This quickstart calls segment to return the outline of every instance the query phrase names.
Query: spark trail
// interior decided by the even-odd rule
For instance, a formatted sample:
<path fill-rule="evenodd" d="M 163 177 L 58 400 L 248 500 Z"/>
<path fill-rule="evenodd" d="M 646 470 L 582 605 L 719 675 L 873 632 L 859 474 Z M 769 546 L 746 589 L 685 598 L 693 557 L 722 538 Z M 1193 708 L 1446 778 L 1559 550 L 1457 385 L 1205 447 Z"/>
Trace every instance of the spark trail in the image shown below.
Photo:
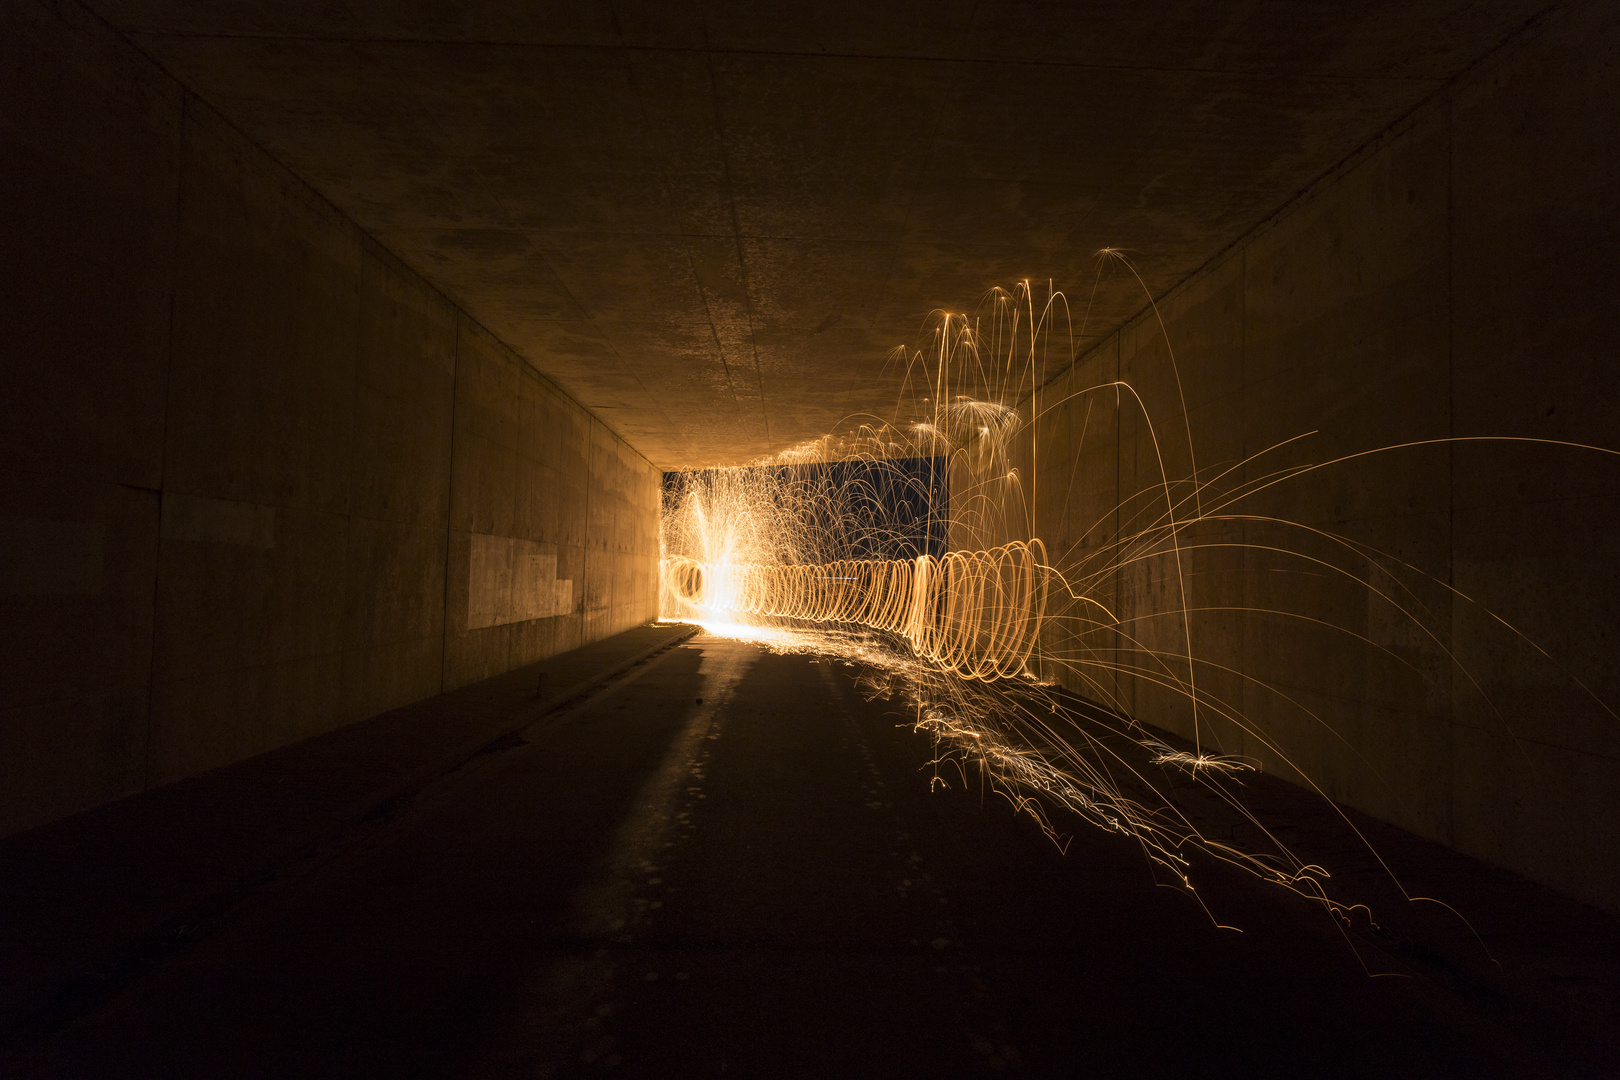
<path fill-rule="evenodd" d="M 762 638 L 771 648 L 837 654 L 864 668 L 870 693 L 907 699 L 917 728 L 937 740 L 936 783 L 976 773 L 1064 844 L 1063 814 L 1130 837 L 1190 891 L 1192 852 L 1234 864 L 1342 914 L 1354 900 L 1329 894 L 1327 870 L 1296 857 L 1243 805 L 1241 775 L 1263 766 L 1316 786 L 1299 750 L 1324 733 L 1356 757 L 1326 694 L 1302 682 L 1289 654 L 1296 640 L 1324 641 L 1417 704 L 1454 676 L 1478 689 L 1481 681 L 1449 651 L 1450 619 L 1472 603 L 1442 580 L 1367 541 L 1290 519 L 1271 504 L 1276 493 L 1371 459 L 1459 440 L 1422 440 L 1321 460 L 1299 459 L 1306 432 L 1253 455 L 1198 468 L 1181 373 L 1165 335 L 1166 372 L 1156 386 L 1085 374 L 1061 292 L 1039 303 L 1028 284 L 989 293 L 977 317 L 937 312 L 923 347 L 896 350 L 889 362 L 901 391 L 892 414 L 853 417 L 835 432 L 745 467 L 684 474 L 667 487 L 662 521 L 661 614 Z M 1243 844 L 1202 835 L 1174 793 L 1188 782 L 1209 793 L 1247 824 Z M 1276 654 L 1256 660 L 1243 644 L 1262 623 Z M 1477 616 L 1506 628 L 1526 651 L 1546 653 L 1490 611 Z M 1139 720 L 1181 733 L 1188 745 L 1175 747 Z M 1122 484 L 1124 446 L 1133 456 L 1134 487 Z M 1565 451 L 1617 457 L 1605 448 L 1564 446 Z"/>

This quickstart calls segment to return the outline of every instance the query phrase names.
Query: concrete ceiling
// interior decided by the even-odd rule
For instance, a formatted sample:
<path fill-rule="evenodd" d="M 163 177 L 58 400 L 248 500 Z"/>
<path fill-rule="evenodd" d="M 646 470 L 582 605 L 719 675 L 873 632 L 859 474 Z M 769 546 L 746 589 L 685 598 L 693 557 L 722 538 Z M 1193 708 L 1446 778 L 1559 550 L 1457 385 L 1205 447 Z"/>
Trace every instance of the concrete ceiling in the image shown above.
<path fill-rule="evenodd" d="M 662 467 L 734 463 L 825 433 L 851 412 L 893 408 L 898 382 L 883 361 L 896 344 L 913 343 L 931 308 L 971 308 L 989 286 L 1029 278 L 1087 295 L 1101 246 L 1127 247 L 1155 293 L 1177 282 L 1515 31 L 1542 5 L 1524 0 L 1415 0 L 1224 2 L 944 0 L 934 3 L 585 0 L 563 4 L 516 0 L 90 0 L 105 19 Z M 1141 287 L 1118 276 L 1098 293 L 1086 337 L 1104 335 L 1143 306 Z"/>

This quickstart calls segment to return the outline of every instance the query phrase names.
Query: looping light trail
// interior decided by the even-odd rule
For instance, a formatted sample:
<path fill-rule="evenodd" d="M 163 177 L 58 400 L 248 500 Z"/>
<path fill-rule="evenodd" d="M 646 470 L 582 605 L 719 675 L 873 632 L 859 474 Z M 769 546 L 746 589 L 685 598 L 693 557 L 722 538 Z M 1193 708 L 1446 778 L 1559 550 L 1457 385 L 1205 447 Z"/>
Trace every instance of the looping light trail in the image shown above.
<path fill-rule="evenodd" d="M 1029 673 L 1029 661 L 1038 643 L 1049 592 L 1049 568 L 1044 565 L 1045 546 L 1037 539 L 1010 543 L 983 551 L 949 552 L 942 557 L 925 554 L 911 560 L 844 560 L 812 565 L 706 564 L 680 555 L 662 560 L 663 579 L 679 601 L 705 612 L 828 623 L 858 624 L 904 637 L 917 656 L 961 677 L 990 681 Z"/>

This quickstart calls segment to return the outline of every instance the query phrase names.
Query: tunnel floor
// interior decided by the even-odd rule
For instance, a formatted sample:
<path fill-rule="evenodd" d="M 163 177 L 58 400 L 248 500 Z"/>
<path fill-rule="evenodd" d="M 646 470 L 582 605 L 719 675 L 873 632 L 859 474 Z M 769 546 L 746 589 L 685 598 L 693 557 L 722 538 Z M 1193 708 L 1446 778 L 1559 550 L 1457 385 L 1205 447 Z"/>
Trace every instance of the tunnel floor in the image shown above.
<path fill-rule="evenodd" d="M 1269 885 L 1210 868 L 1201 903 L 1156 881 L 1140 849 L 1124 837 L 1078 830 L 1064 852 L 1004 800 L 947 774 L 948 790 L 932 784 L 931 744 L 911 729 L 899 703 L 864 700 L 844 664 L 701 634 L 655 656 L 368 814 L 241 892 L 194 929 L 171 930 L 164 947 L 105 972 L 105 992 L 80 996 L 12 1048 L 7 1076 L 862 1076 L 1614 1076 L 1613 1046 L 1587 1004 L 1514 997 L 1511 985 L 1448 977 L 1416 945 L 1382 954 L 1320 910 Z M 1594 949 L 1613 974 L 1616 920 L 1522 887 L 1505 922 L 1530 938 L 1563 935 L 1569 966 Z M 1498 934 L 1502 957 L 1528 955 Z M 150 827 L 129 843 L 162 846 Z"/>

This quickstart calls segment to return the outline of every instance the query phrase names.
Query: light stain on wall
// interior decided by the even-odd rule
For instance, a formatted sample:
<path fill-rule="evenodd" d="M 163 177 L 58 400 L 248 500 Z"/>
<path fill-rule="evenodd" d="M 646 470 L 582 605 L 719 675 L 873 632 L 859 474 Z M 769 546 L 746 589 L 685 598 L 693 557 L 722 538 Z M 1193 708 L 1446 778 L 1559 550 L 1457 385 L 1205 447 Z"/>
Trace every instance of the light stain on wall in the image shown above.
<path fill-rule="evenodd" d="M 556 578 L 557 550 L 556 545 L 508 537 L 472 534 L 469 561 L 468 630 L 566 614 L 573 610 L 573 580 Z"/>

